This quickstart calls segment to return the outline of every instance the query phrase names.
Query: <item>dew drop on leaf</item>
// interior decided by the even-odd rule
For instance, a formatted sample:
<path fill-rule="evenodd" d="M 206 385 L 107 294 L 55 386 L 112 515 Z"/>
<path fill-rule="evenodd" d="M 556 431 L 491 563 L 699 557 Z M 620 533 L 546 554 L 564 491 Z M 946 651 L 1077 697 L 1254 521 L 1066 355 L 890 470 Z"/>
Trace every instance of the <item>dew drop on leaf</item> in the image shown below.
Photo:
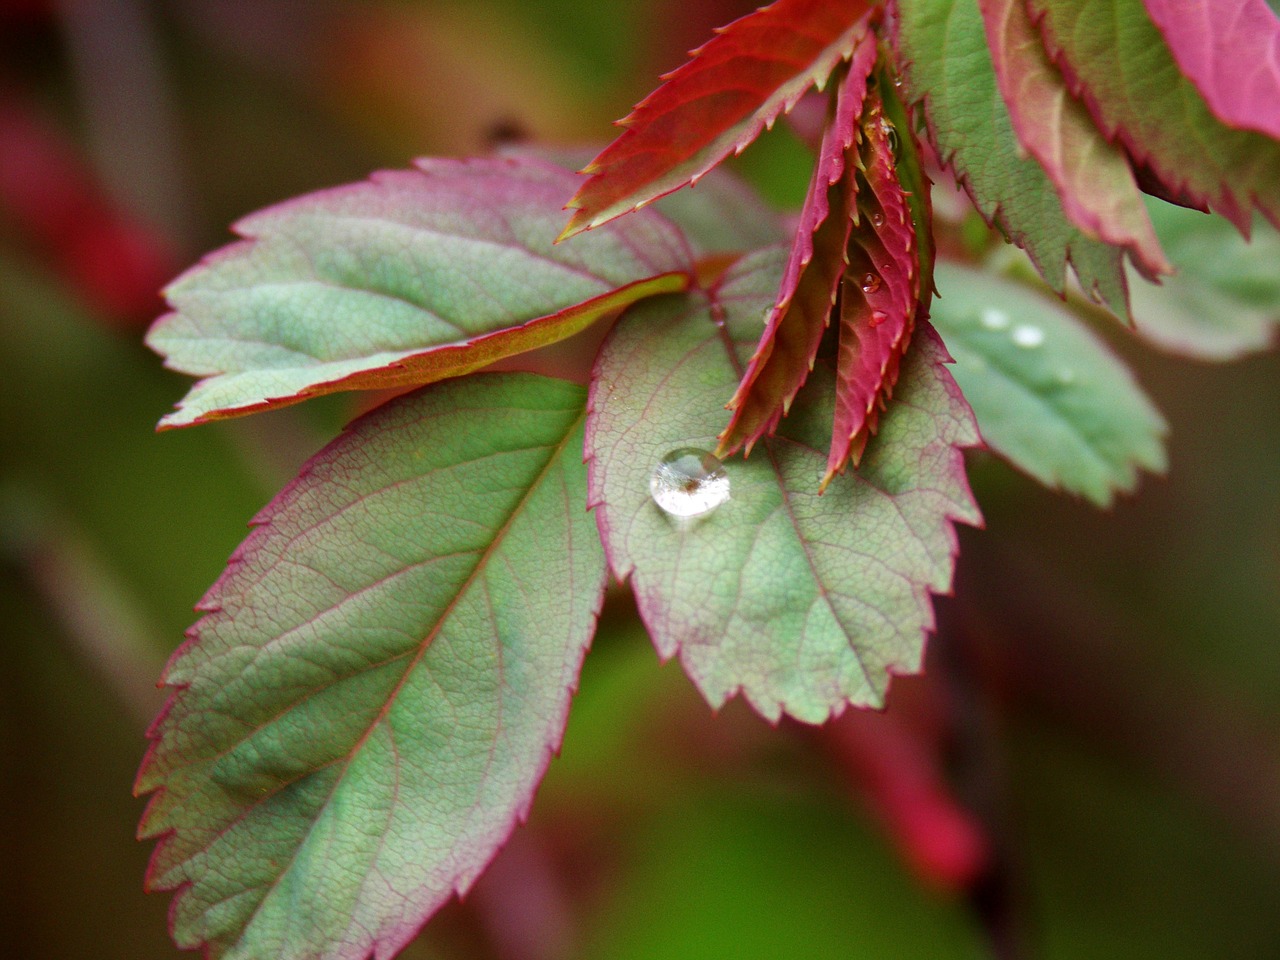
<path fill-rule="evenodd" d="M 690 446 L 671 450 L 654 468 L 650 476 L 649 487 L 654 502 L 665 512 L 679 518 L 695 517 L 711 512 L 730 498 L 730 481 L 722 462 L 707 451 Z"/>
<path fill-rule="evenodd" d="M 1016 346 L 1029 349 L 1038 347 L 1044 342 L 1045 336 L 1044 332 L 1041 328 L 1029 325 L 1019 325 L 1012 330 L 1011 337 Z"/>
<path fill-rule="evenodd" d="M 873 227 L 880 228 L 884 226 L 885 221 L 884 214 L 877 212 L 872 215 L 871 220 Z"/>
<path fill-rule="evenodd" d="M 886 320 L 888 315 L 882 311 L 877 310 L 872 312 L 869 322 L 869 326 L 873 328 L 879 326 Z"/>
<path fill-rule="evenodd" d="M 988 308 L 983 310 L 980 316 L 980 323 L 986 329 L 995 331 L 1002 330 L 1008 327 L 1010 320 L 1008 314 L 1001 310 L 993 308 Z"/>
<path fill-rule="evenodd" d="M 861 288 L 864 293 L 870 294 L 876 292 L 881 286 L 881 280 L 879 276 L 873 272 L 869 272 L 864 275 L 861 284 Z"/>

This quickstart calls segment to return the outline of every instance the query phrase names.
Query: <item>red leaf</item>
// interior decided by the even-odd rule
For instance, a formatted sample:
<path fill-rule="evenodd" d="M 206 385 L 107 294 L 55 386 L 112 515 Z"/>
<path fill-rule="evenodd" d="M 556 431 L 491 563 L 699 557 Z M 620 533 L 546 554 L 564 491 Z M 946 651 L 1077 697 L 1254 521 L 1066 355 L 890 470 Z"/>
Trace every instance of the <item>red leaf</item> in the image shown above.
<path fill-rule="evenodd" d="M 1125 153 L 1102 137 L 1084 104 L 1071 95 L 1061 74 L 1051 62 L 1022 0 L 979 0 L 998 85 L 1021 146 L 1037 160 L 1051 180 L 1069 219 L 1083 231 L 1108 243 L 1125 248 L 1142 273 L 1153 281 L 1158 274 L 1173 272 L 1157 240 Z"/>
<path fill-rule="evenodd" d="M 1211 0 L 1144 0 L 1146 9 L 1164 37 L 1179 67 L 1193 82 L 1214 113 L 1229 126 L 1258 131 L 1280 140 L 1280 19 L 1264 0 L 1237 0 L 1231 3 L 1218 3 Z"/>
<path fill-rule="evenodd" d="M 662 79 L 666 81 L 618 124 L 628 128 L 581 172 L 593 175 L 566 206 L 576 209 L 560 239 L 611 220 L 696 180 L 731 153 L 740 153 L 758 134 L 791 108 L 812 85 L 822 89 L 834 67 L 848 57 L 869 28 L 871 0 L 779 0 L 718 30 L 715 37 L 692 54 L 692 59 Z"/>
<path fill-rule="evenodd" d="M 762 436 L 773 432 L 811 370 L 847 260 L 845 254 L 855 208 L 856 180 L 845 173 L 857 162 L 856 153 L 850 153 L 857 138 L 857 118 L 867 93 L 867 80 L 876 61 L 875 37 L 867 34 L 856 49 L 848 73 L 839 85 L 834 114 L 826 127 L 778 295 L 765 320 L 765 329 L 729 407 L 735 412 L 720 439 L 720 456 L 735 451 L 745 443 L 747 450 Z"/>
<path fill-rule="evenodd" d="M 832 440 L 823 487 L 852 460 L 858 460 L 868 436 L 876 431 L 879 411 L 896 382 L 900 360 L 911 338 L 921 293 L 919 254 L 908 200 L 895 171 L 895 138 L 909 136 L 911 131 L 898 132 L 884 117 L 879 94 L 869 93 L 863 113 L 862 181 L 858 196 L 859 221 L 848 247 L 848 263 L 842 284 L 836 404 Z"/>

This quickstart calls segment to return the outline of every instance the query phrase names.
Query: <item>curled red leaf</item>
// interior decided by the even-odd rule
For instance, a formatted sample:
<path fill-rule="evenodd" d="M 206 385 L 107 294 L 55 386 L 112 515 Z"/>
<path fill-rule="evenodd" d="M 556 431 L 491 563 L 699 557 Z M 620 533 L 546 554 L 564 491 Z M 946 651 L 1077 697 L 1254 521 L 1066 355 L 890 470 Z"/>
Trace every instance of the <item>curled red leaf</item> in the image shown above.
<path fill-rule="evenodd" d="M 747 450 L 761 437 L 774 431 L 809 373 L 829 318 L 846 262 L 845 250 L 856 211 L 856 182 L 850 171 L 857 161 L 858 116 L 867 93 L 867 80 L 877 59 L 874 38 L 868 34 L 859 45 L 837 92 L 834 111 L 827 123 L 778 294 L 765 319 L 765 329 L 730 405 L 734 415 L 719 440 L 721 456 L 746 446 Z"/>

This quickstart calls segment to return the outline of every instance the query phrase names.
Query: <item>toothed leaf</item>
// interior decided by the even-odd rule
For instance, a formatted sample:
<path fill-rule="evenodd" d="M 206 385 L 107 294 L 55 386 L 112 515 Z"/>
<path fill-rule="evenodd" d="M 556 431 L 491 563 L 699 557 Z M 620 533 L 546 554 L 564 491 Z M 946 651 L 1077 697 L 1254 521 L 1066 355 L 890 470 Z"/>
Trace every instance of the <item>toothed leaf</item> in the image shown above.
<path fill-rule="evenodd" d="M 965 479 L 960 448 L 977 440 L 969 409 L 942 364 L 945 354 L 931 329 L 922 329 L 903 365 L 897 395 L 859 469 L 835 480 L 823 496 L 817 495 L 832 414 L 830 370 L 820 362 L 776 437 L 763 439 L 748 460 L 727 463 L 731 497 L 707 516 L 681 521 L 665 513 L 649 496 L 650 471 L 672 448 L 713 446 L 723 396 L 736 382 L 757 338 L 759 319 L 773 301 L 786 253 L 776 250 L 750 256 L 731 269 L 717 295 L 723 328 L 705 295 L 689 293 L 640 303 L 621 318 L 601 350 L 591 391 L 588 431 L 589 489 L 612 568 L 621 576 L 630 576 L 640 612 L 661 657 L 676 656 L 712 706 L 740 692 L 765 718 L 789 715 L 815 724 L 852 705 L 881 705 L 890 675 L 918 671 L 925 634 L 934 626 L 930 594 L 949 589 L 956 548 L 953 520 L 980 521 Z"/>
<path fill-rule="evenodd" d="M 626 130 L 583 171 L 592 175 L 568 204 L 575 209 L 563 237 L 595 227 L 696 180 L 730 154 L 740 152 L 813 86 L 823 87 L 834 68 L 849 56 L 868 28 L 869 0 L 778 0 L 722 28 L 688 62 L 664 78 L 666 82 L 645 99 L 620 123 Z"/>
<path fill-rule="evenodd" d="M 1171 272 L 1148 216 L 1125 153 L 1099 133 L 1086 107 L 1070 93 L 1059 71 L 1051 62 L 1022 0 L 979 0 L 997 81 L 1019 142 L 1037 160 L 1051 179 L 1069 219 L 1085 233 L 1126 250 L 1146 277 Z"/>
<path fill-rule="evenodd" d="M 933 319 L 955 361 L 954 374 L 972 407 L 986 445 L 1045 485 L 1080 495 L 1103 507 L 1111 502 L 1115 492 L 1134 490 L 1140 469 L 1162 472 L 1166 465 L 1163 443 L 1166 424 L 1122 362 L 1062 304 L 1019 285 L 982 272 L 941 263 L 936 267 L 940 294 L 934 304 Z"/>
<path fill-rule="evenodd" d="M 564 197 L 577 180 L 571 173 L 526 157 L 464 161 L 423 160 L 415 170 L 382 172 L 368 181 L 307 195 L 249 216 L 235 226 L 245 239 L 214 254 L 179 278 L 166 292 L 174 312 L 156 321 L 147 340 L 172 369 L 203 377 L 161 425 L 173 428 L 248 413 L 334 391 L 411 386 L 465 373 L 498 359 L 568 337 L 603 315 L 645 296 L 687 287 L 692 256 L 677 227 L 653 211 L 571 243 L 553 245 Z"/>
<path fill-rule="evenodd" d="M 1260 133 L 1226 127 L 1213 114 L 1190 79 L 1186 78 L 1139 0 L 1027 0 L 1051 54 L 1088 107 L 1104 135 L 1123 144 L 1136 162 L 1149 168 L 1171 195 L 1188 197 L 1195 204 L 1205 204 L 1247 232 L 1255 206 L 1280 226 L 1280 143 Z M 1229 53 L 1236 58 L 1248 51 Z"/>
<path fill-rule="evenodd" d="M 1123 316 L 1127 310 L 1121 251 L 1087 236 L 1067 219 L 1051 181 L 1034 159 L 1021 155 L 1007 108 L 998 90 L 980 12 L 974 0 L 899 0 L 896 39 L 908 101 L 922 101 L 930 138 L 942 162 L 952 168 L 983 216 L 1027 252 L 1052 289 L 1064 291 L 1066 263 L 1070 262 L 1088 295 Z"/>
<path fill-rule="evenodd" d="M 200 606 L 205 613 L 167 669 L 165 682 L 175 688 L 138 781 L 139 792 L 155 791 L 139 832 L 160 839 L 149 872 L 150 887 L 174 891 L 173 932 L 178 945 L 237 960 L 362 960 L 393 955 L 455 890 L 466 890 L 528 809 L 534 789 L 562 735 L 569 699 L 601 600 L 605 571 L 599 539 L 586 507 L 582 433 L 584 389 L 533 375 L 479 375 L 417 391 L 363 417 L 316 457 L 254 521 L 256 526 Z"/>
<path fill-rule="evenodd" d="M 858 222 L 848 244 L 848 263 L 841 290 L 835 407 L 831 441 L 824 485 L 851 460 L 857 461 L 870 435 L 877 431 L 879 407 L 888 401 L 898 377 L 900 361 L 909 343 L 921 295 L 921 273 L 912 214 L 895 170 L 895 155 L 908 131 L 899 132 L 885 117 L 878 93 L 871 93 L 864 108 L 858 199 Z"/>
<path fill-rule="evenodd" d="M 834 109 L 824 130 L 813 172 L 776 299 L 764 318 L 764 329 L 744 376 L 729 404 L 734 412 L 720 439 L 720 454 L 732 453 L 745 444 L 748 449 L 764 435 L 771 434 L 808 375 L 829 320 L 841 276 L 846 266 L 846 250 L 855 208 L 856 183 L 853 170 L 857 162 L 858 120 L 877 53 L 874 38 L 868 36 L 859 44 L 836 92 Z"/>

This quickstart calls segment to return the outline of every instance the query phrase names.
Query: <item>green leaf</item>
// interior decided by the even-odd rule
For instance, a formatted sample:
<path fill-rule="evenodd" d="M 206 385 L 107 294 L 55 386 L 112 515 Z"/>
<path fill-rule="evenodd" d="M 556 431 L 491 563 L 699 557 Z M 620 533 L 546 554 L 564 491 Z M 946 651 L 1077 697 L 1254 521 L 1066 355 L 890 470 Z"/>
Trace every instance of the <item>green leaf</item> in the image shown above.
<path fill-rule="evenodd" d="M 1051 53 L 1107 138 L 1121 142 L 1135 162 L 1150 169 L 1169 192 L 1209 206 L 1247 232 L 1255 206 L 1280 226 L 1280 143 L 1258 132 L 1230 128 L 1216 118 L 1193 83 L 1181 70 L 1140 0 L 1026 0 Z"/>
<path fill-rule="evenodd" d="M 1051 288 L 1061 293 L 1065 286 L 1065 264 L 1070 261 L 1087 295 L 1120 315 L 1128 313 L 1121 251 L 1083 233 L 1068 220 L 1052 183 L 1035 159 L 1023 155 L 997 84 L 978 3 L 967 0 L 899 0 L 896 39 L 908 101 L 922 101 L 930 137 L 942 162 L 952 167 L 982 215 L 1027 252 Z"/>
<path fill-rule="evenodd" d="M 977 441 L 971 413 L 942 364 L 941 346 L 927 326 L 904 362 L 895 400 L 857 470 L 836 478 L 822 497 L 816 491 L 825 469 L 833 410 L 833 373 L 825 362 L 817 367 L 776 437 L 762 439 L 749 459 L 727 464 L 731 498 L 705 517 L 679 521 L 663 512 L 649 496 L 649 478 L 654 465 L 674 447 L 712 448 L 723 421 L 722 408 L 758 338 L 761 319 L 772 303 L 784 264 L 785 252 L 773 249 L 745 258 L 726 275 L 714 303 L 695 293 L 649 300 L 625 313 L 601 350 L 592 387 L 588 432 L 590 491 L 611 565 L 619 576 L 630 576 L 642 617 L 661 656 L 676 656 L 712 706 L 739 692 L 765 717 L 776 720 L 782 713 L 816 724 L 850 705 L 881 705 L 891 675 L 918 671 L 925 634 L 934 626 L 930 595 L 949 588 L 956 546 L 952 521 L 980 522 L 966 483 L 960 447 Z"/>
<path fill-rule="evenodd" d="M 652 208 L 676 224 L 684 233 L 694 253 L 698 257 L 755 250 L 787 239 L 780 217 L 746 181 L 722 165 L 711 170 L 695 184 L 660 198 L 652 204 Z"/>
<path fill-rule="evenodd" d="M 138 791 L 155 791 L 139 832 L 161 839 L 152 859 L 150 887 L 175 891 L 174 937 L 182 947 L 204 946 L 211 957 L 358 960 L 393 955 L 455 890 L 465 891 L 523 815 L 564 728 L 569 699 L 602 597 L 605 568 L 596 528 L 587 512 L 581 453 L 584 389 L 533 375 L 476 375 L 401 397 L 361 419 L 307 465 L 296 480 L 254 520 L 256 527 L 198 609 L 206 612 L 169 666 L 164 682 L 176 690 L 152 733 L 154 744 L 139 776 Z"/>
<path fill-rule="evenodd" d="M 985 273 L 939 262 L 936 273 L 941 296 L 934 301 L 933 320 L 955 359 L 954 376 L 973 408 L 987 446 L 1045 485 L 1075 493 L 1105 507 L 1117 490 L 1129 492 L 1136 486 L 1139 468 L 1160 472 L 1167 466 L 1162 442 L 1167 425 L 1120 360 L 1061 304 L 1021 286 Z"/>
<path fill-rule="evenodd" d="M 1135 264 L 1149 277 L 1172 272 L 1157 241 L 1124 150 L 1107 141 L 1095 126 L 1087 108 L 1069 92 L 1061 74 L 1051 61 L 1022 0 L 979 0 L 998 84 L 1020 143 L 1038 161 L 1053 182 L 1069 220 L 1090 235 L 1126 250 Z"/>
<path fill-rule="evenodd" d="M 692 255 L 677 227 L 652 210 L 573 242 L 554 245 L 565 198 L 578 181 L 574 174 L 529 157 L 508 157 L 465 161 L 421 160 L 414 171 L 384 171 L 367 181 L 298 198 L 249 216 L 234 228 L 247 240 L 222 249 L 182 276 L 165 292 L 175 310 L 154 325 L 147 341 L 176 370 L 203 377 L 161 427 L 177 427 L 256 411 L 339 390 L 405 387 L 471 372 L 496 360 L 568 337 L 602 316 L 647 295 L 682 289 L 689 284 Z"/>
<path fill-rule="evenodd" d="M 1280 315 L 1280 232 L 1256 218 L 1248 243 L 1224 220 L 1150 198 L 1147 205 L 1157 232 L 1178 272 L 1157 286 L 1135 281 L 1130 288 L 1136 330 L 1154 344 L 1178 353 L 1209 360 L 1227 360 L 1269 347 L 1275 341 Z"/>

